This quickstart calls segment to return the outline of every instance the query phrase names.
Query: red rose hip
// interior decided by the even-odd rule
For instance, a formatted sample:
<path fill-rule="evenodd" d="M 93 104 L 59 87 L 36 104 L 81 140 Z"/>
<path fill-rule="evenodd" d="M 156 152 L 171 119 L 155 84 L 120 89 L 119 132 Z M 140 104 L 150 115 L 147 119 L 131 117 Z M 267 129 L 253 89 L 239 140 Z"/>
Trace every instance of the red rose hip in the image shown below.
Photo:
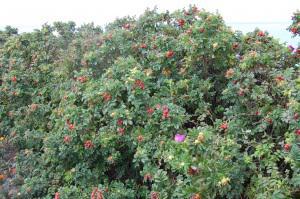
<path fill-rule="evenodd" d="M 221 124 L 220 127 L 222 130 L 227 130 L 228 128 L 228 124 L 225 122 Z"/>
<path fill-rule="evenodd" d="M 11 81 L 15 83 L 16 81 L 17 83 L 17 77 L 15 76 L 14 75 L 11 79 Z"/>
<path fill-rule="evenodd" d="M 285 144 L 284 147 L 285 152 L 286 151 L 290 151 L 291 147 L 291 145 L 289 144 Z"/>
<path fill-rule="evenodd" d="M 294 27 L 290 29 L 293 34 L 296 34 L 297 32 L 297 28 Z"/>
<path fill-rule="evenodd" d="M 184 19 L 181 19 L 177 20 L 179 26 L 182 27 L 184 26 L 185 22 L 185 20 Z"/>
<path fill-rule="evenodd" d="M 167 57 L 165 58 L 172 58 L 174 55 L 174 51 L 170 50 L 168 51 L 167 51 L 165 56 Z"/>
<path fill-rule="evenodd" d="M 257 34 L 257 36 L 264 37 L 265 35 L 266 34 L 262 31 L 259 31 Z"/>

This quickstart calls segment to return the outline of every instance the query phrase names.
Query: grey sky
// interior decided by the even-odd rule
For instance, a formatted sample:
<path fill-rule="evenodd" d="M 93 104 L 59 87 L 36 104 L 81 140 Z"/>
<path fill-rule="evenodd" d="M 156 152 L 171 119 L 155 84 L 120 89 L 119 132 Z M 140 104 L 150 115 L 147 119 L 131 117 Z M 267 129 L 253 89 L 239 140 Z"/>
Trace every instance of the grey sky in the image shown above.
<path fill-rule="evenodd" d="M 257 26 L 270 32 L 284 41 L 295 44 L 299 41 L 289 39 L 288 33 L 284 30 L 290 23 L 291 16 L 293 12 L 300 8 L 300 0 L 122 0 L 56 0 L 1 0 L 0 17 L 0 27 L 7 25 L 11 25 L 18 28 L 21 31 L 30 31 L 35 28 L 39 28 L 46 22 L 51 23 L 55 21 L 74 21 L 79 25 L 83 23 L 93 22 L 98 25 L 104 25 L 118 17 L 122 17 L 128 15 L 140 15 L 147 7 L 152 8 L 157 5 L 159 10 L 172 10 L 179 9 L 186 7 L 190 4 L 195 4 L 200 8 L 204 8 L 209 11 L 215 12 L 218 11 L 224 17 L 225 21 L 235 29 L 240 29 L 243 31 L 248 31 Z"/>

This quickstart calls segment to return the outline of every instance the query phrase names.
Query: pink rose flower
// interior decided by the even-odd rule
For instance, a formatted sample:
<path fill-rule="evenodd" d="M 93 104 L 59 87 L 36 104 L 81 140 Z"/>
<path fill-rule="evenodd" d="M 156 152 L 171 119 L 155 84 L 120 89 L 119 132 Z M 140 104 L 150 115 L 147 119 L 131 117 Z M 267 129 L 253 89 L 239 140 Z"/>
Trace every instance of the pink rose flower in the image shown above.
<path fill-rule="evenodd" d="M 184 141 L 186 136 L 183 134 L 176 134 L 174 140 L 177 142 L 183 142 Z"/>

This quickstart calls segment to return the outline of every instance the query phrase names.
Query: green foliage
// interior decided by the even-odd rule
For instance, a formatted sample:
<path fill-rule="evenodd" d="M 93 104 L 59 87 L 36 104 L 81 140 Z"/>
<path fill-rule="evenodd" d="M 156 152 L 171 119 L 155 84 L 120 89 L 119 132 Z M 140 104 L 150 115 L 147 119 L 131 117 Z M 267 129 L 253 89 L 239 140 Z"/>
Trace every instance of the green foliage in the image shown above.
<path fill-rule="evenodd" d="M 16 30 L 10 27 L 0 33 L 0 70 L 1 74 L 0 89 L 0 133 L 16 145 L 18 150 L 17 174 L 23 180 L 20 198 L 53 198 L 56 194 L 62 198 L 152 198 L 194 198 L 296 198 L 300 190 L 300 149 L 299 143 L 300 115 L 299 47 L 295 50 L 281 44 L 267 33 L 257 29 L 245 35 L 231 30 L 220 16 L 191 6 L 188 10 L 160 13 L 155 10 L 147 10 L 138 19 L 128 17 L 116 20 L 103 30 L 89 23 L 77 28 L 74 22 L 47 24 L 31 33 L 17 34 Z M 292 26 L 298 23 L 296 13 Z M 175 140 L 178 133 L 184 140 Z"/>

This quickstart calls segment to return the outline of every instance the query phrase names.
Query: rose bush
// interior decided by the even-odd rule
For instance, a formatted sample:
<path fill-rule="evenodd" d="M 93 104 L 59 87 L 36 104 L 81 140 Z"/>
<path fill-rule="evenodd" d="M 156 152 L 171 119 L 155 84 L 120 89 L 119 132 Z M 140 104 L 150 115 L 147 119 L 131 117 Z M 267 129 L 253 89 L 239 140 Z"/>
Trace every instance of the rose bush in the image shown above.
<path fill-rule="evenodd" d="M 1 78 L 0 122 L 1 135 L 6 136 L 18 148 L 17 165 L 17 177 L 21 184 L 19 198 L 121 198 L 194 198 L 295 198 L 299 196 L 300 186 L 300 151 L 299 147 L 300 111 L 299 47 L 286 47 L 267 33 L 258 29 L 245 35 L 226 26 L 221 16 L 192 6 L 185 10 L 161 13 L 149 9 L 137 19 L 128 17 L 116 20 L 103 30 L 90 23 L 77 28 L 73 22 L 44 25 L 41 30 L 20 34 L 10 27 L 1 32 L 0 64 Z M 292 27 L 299 22 L 297 12 L 290 30 L 295 34 Z"/>

